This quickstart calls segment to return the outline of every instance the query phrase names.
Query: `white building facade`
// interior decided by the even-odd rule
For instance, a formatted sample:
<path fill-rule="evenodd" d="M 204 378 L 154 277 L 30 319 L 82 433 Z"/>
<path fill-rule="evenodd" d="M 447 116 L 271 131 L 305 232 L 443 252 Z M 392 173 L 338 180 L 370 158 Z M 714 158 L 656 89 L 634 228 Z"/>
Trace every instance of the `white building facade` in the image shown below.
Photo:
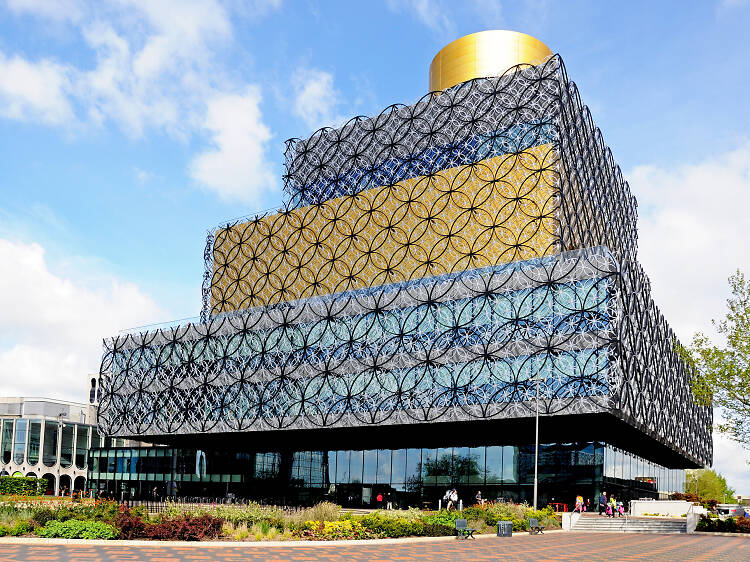
<path fill-rule="evenodd" d="M 0 476 L 22 476 L 44 478 L 47 482 L 47 495 L 71 495 L 75 492 L 85 493 L 88 488 L 86 483 L 88 455 L 89 448 L 122 444 L 113 442 L 98 431 L 93 413 L 86 404 L 46 398 L 9 397 L 0 399 Z"/>

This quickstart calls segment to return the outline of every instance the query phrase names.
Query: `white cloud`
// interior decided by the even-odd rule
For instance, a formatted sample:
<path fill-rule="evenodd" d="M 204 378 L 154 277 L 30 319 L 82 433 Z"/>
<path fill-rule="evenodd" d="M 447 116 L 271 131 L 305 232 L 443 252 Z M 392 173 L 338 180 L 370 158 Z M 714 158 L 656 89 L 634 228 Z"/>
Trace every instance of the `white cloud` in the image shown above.
<path fill-rule="evenodd" d="M 698 163 L 681 165 L 673 169 L 651 166 L 638 166 L 626 175 L 639 203 L 639 258 L 652 281 L 653 296 L 680 339 L 689 343 L 693 333 L 700 330 L 712 334 L 710 320 L 724 315 L 726 299 L 729 294 L 727 278 L 739 267 L 750 273 L 750 245 L 746 242 L 750 228 L 750 142 L 733 151 L 706 159 Z"/>
<path fill-rule="evenodd" d="M 231 39 L 233 32 L 226 12 L 218 2 L 172 1 L 149 2 L 138 0 L 123 0 L 123 9 L 112 14 L 106 19 L 89 19 L 82 28 L 83 37 L 96 56 L 96 65 L 93 69 L 79 71 L 77 77 L 77 95 L 93 121 L 112 120 L 130 135 L 138 137 L 148 128 L 162 129 L 179 137 L 188 135 L 200 122 L 206 99 L 222 86 L 219 82 L 220 74 L 213 65 L 213 48 Z"/>
<path fill-rule="evenodd" d="M 195 181 L 204 187 L 214 191 L 223 199 L 238 199 L 256 205 L 263 191 L 276 189 L 276 177 L 266 158 L 267 143 L 271 138 L 271 132 L 262 120 L 260 111 L 261 95 L 258 87 L 248 87 L 244 94 L 226 95 L 217 97 L 210 101 L 203 126 L 211 133 L 214 148 L 198 155 L 190 164 L 190 174 Z"/>
<path fill-rule="evenodd" d="M 82 2 L 78 0 L 4 0 L 10 10 L 16 13 L 25 13 L 41 17 L 49 18 L 55 20 L 68 20 L 75 21 L 81 17 L 83 10 Z"/>
<path fill-rule="evenodd" d="M 0 51 L 0 116 L 21 121 L 32 120 L 54 125 L 63 124 L 73 118 L 73 111 L 66 94 L 69 84 L 67 70 L 62 66 L 50 60 L 43 60 L 33 63 L 16 56 L 7 59 Z"/>
<path fill-rule="evenodd" d="M 294 76 L 295 91 L 293 105 L 294 112 L 312 131 L 324 126 L 334 127 L 342 124 L 345 118 L 335 112 L 337 108 L 341 103 L 342 99 L 340 92 L 334 86 L 334 78 L 332 74 L 315 68 L 309 69 L 299 69 Z"/>
<path fill-rule="evenodd" d="M 683 164 L 672 169 L 656 166 L 639 166 L 626 175 L 639 203 L 639 258 L 651 280 L 654 299 L 681 340 L 688 344 L 696 331 L 702 331 L 710 336 L 716 336 L 710 320 L 722 318 L 726 311 L 726 299 L 729 295 L 727 277 L 739 268 L 750 274 L 750 245 L 746 242 L 750 228 L 750 142 L 730 152 L 710 157 L 694 164 Z M 714 442 L 715 450 L 714 467 L 728 478 L 729 484 L 745 495 L 750 495 L 750 468 L 746 463 L 750 455 L 737 444 L 715 434 Z"/>
<path fill-rule="evenodd" d="M 45 59 L 35 62 L 16 56 L 7 59 L 0 51 L 0 117 L 59 126 L 105 126 L 111 122 L 131 137 L 138 138 L 152 131 L 164 132 L 180 140 L 186 141 L 209 132 L 216 150 L 195 157 L 190 168 L 191 174 L 202 185 L 215 190 L 222 198 L 256 201 L 262 189 L 275 187 L 264 147 L 271 135 L 259 110 L 260 91 L 258 86 L 233 79 L 220 62 L 218 53 L 233 40 L 232 26 L 225 6 L 216 0 L 117 0 L 99 3 L 81 3 L 70 0 L 62 5 L 35 0 L 13 0 L 8 7 L 15 12 L 62 20 L 66 7 L 77 16 L 70 18 L 92 55 L 93 63 L 88 67 L 59 63 Z M 280 7 L 281 0 L 259 0 L 236 9 L 254 18 Z M 231 116 L 230 110 L 246 112 Z M 248 92 L 239 97 L 234 92 Z"/>
<path fill-rule="evenodd" d="M 455 33 L 455 27 L 453 19 L 445 5 L 438 0 L 388 0 L 387 3 L 389 10 L 397 14 L 405 12 L 409 13 L 421 23 L 438 34 L 442 39 L 451 38 Z"/>
<path fill-rule="evenodd" d="M 0 328 L 0 395 L 43 396 L 82 400 L 87 389 L 87 373 L 98 373 L 102 338 L 114 335 L 124 326 L 142 325 L 164 315 L 151 298 L 135 286 L 112 278 L 93 285 L 71 277 L 65 278 L 50 271 L 43 248 L 37 244 L 0 239 L 0 262 L 13 275 L 0 275 L 0 310 L 4 311 Z"/>

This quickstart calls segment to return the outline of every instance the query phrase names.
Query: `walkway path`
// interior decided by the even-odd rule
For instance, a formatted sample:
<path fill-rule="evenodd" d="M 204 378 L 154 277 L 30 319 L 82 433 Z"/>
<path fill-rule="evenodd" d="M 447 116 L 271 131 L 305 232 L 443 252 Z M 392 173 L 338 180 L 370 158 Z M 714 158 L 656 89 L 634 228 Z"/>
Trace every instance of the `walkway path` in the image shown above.
<path fill-rule="evenodd" d="M 511 538 L 483 537 L 476 541 L 448 539 L 425 541 L 404 540 L 399 542 L 336 545 L 321 543 L 309 543 L 275 546 L 267 546 L 256 543 L 242 546 L 206 546 L 194 543 L 179 546 L 154 544 L 140 545 L 114 545 L 104 542 L 94 545 L 58 544 L 29 544 L 0 541 L 0 558 L 3 562 L 52 561 L 111 561 L 140 560 L 149 562 L 206 561 L 347 561 L 355 560 L 389 562 L 412 560 L 423 562 L 454 560 L 489 561 L 501 560 L 576 560 L 587 559 L 586 553 L 596 553 L 596 559 L 625 561 L 636 560 L 684 560 L 699 561 L 750 560 L 750 540 L 740 537 L 689 535 L 653 535 L 574 533 L 557 532 L 541 536 L 515 536 Z"/>

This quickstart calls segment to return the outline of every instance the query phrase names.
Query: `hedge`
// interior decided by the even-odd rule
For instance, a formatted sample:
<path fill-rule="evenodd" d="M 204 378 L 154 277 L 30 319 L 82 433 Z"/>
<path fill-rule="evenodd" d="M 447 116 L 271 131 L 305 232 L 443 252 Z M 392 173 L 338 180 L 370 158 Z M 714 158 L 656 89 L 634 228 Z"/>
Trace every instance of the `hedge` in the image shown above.
<path fill-rule="evenodd" d="M 36 495 L 43 494 L 47 488 L 47 481 L 42 478 L 28 477 L 0 476 L 0 495 Z"/>

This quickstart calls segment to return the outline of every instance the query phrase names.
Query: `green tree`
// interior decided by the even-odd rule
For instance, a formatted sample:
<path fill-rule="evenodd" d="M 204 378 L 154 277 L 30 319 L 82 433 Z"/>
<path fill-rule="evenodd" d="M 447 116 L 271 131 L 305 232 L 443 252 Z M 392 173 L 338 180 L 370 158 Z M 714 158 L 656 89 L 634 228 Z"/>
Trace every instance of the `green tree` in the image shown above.
<path fill-rule="evenodd" d="M 735 494 L 735 490 L 729 487 L 725 479 L 722 475 L 711 469 L 686 470 L 686 478 L 685 493 L 696 494 L 705 500 L 715 500 L 721 503 L 730 503 L 734 501 Z"/>
<path fill-rule="evenodd" d="M 717 429 L 750 449 L 750 282 L 739 269 L 729 280 L 732 296 L 727 300 L 728 311 L 726 317 L 719 321 L 713 320 L 717 330 L 726 340 L 726 345 L 722 347 L 713 345 L 707 336 L 701 333 L 696 334 L 689 349 L 677 346 L 679 353 L 695 367 L 694 377 L 691 382 L 693 392 L 698 402 L 704 405 L 712 405 L 720 408 L 724 422 L 718 425 Z"/>

